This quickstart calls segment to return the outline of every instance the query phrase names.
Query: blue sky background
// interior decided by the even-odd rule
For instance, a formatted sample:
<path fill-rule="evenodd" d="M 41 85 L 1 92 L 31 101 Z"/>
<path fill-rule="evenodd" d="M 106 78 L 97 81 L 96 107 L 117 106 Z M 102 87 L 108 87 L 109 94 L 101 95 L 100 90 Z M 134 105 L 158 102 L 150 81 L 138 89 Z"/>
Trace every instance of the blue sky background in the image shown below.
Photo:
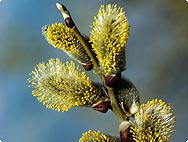
<path fill-rule="evenodd" d="M 188 130 L 188 69 L 188 3 L 184 0 L 152 0 L 154 1 L 146 0 L 94 0 L 63 0 L 59 1 L 51 0 L 3 0 L 0 3 L 0 139 L 4 142 L 75 142 L 81 137 L 82 133 L 90 129 L 99 130 L 104 133 L 114 135 L 118 135 L 118 122 L 112 112 L 104 114 L 99 113 L 86 108 L 74 108 L 67 112 L 63 113 L 59 113 L 46 108 L 35 99 L 31 94 L 32 89 L 28 87 L 27 77 L 29 77 L 29 73 L 37 63 L 53 58 L 58 57 L 65 61 L 70 60 L 68 56 L 61 51 L 50 46 L 41 34 L 41 29 L 44 25 L 63 21 L 60 13 L 55 6 L 56 2 L 64 3 L 71 12 L 72 16 L 80 31 L 84 34 L 89 36 L 94 15 L 96 15 L 101 4 L 116 3 L 125 9 L 130 25 L 130 36 L 126 46 L 127 70 L 122 74 L 133 82 L 140 92 L 141 96 L 141 100 L 143 103 L 154 98 L 159 98 L 168 102 L 173 108 L 177 119 L 176 130 L 173 134 L 172 142 L 180 141 L 185 142 L 188 138 L 187 134 Z M 98 79 L 89 72 L 89 74 L 95 82 Z"/>

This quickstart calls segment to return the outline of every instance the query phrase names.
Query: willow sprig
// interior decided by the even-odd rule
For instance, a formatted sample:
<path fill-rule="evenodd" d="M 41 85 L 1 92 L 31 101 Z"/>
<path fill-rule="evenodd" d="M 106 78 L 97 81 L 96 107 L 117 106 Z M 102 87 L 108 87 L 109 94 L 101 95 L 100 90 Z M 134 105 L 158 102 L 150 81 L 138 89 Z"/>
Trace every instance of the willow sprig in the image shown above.
<path fill-rule="evenodd" d="M 38 100 L 40 102 L 48 108 L 58 111 L 67 111 L 73 107 L 89 107 L 105 114 L 110 108 L 120 122 L 119 129 L 119 137 L 115 137 L 100 133 L 99 131 L 90 130 L 82 135 L 79 141 L 82 142 L 166 142 L 170 138 L 176 121 L 171 106 L 162 100 L 155 99 L 144 104 L 140 104 L 140 96 L 139 92 L 132 82 L 121 76 L 123 71 L 126 70 L 125 45 L 129 36 L 129 24 L 122 7 L 119 7 L 115 4 L 102 5 L 99 10 L 97 15 L 95 16 L 89 41 L 84 38 L 79 31 L 68 10 L 64 5 L 57 3 L 56 5 L 63 16 L 65 24 L 61 23 L 56 23 L 44 26 L 42 32 L 47 41 L 56 48 L 58 48 L 62 50 L 77 61 L 82 64 L 86 71 L 93 69 L 95 74 L 100 76 L 101 80 L 101 84 L 93 83 L 83 70 L 73 62 L 62 62 L 59 58 L 51 59 L 46 63 L 42 62 L 36 65 L 34 69 L 30 74 L 30 78 L 28 80 L 33 89 L 32 93 Z"/>

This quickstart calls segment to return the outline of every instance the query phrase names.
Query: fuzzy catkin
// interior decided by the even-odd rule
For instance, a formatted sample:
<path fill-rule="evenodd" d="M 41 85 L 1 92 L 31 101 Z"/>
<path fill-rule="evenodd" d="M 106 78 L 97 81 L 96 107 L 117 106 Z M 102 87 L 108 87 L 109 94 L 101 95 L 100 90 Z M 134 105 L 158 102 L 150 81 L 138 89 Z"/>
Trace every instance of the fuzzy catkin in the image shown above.
<path fill-rule="evenodd" d="M 96 54 L 100 64 L 101 70 L 105 73 L 105 77 L 112 74 L 116 74 L 118 72 L 122 72 L 120 71 L 124 69 L 125 63 L 125 45 L 127 41 L 129 34 L 129 25 L 123 9 L 112 4 L 108 4 L 105 9 L 104 5 L 101 6 L 97 15 L 94 17 L 93 28 L 91 32 L 90 40 L 92 44 L 92 47 Z"/>
<path fill-rule="evenodd" d="M 135 115 L 135 126 L 133 126 L 131 127 L 134 140 L 137 142 L 167 142 L 170 137 L 171 137 L 171 132 L 173 131 L 175 120 L 176 122 L 175 117 L 172 111 L 172 108 L 165 102 L 161 100 L 156 99 L 149 101 L 145 104 L 142 104 L 139 109 L 137 113 Z"/>
<path fill-rule="evenodd" d="M 68 111 L 71 107 L 80 106 L 89 106 L 95 103 L 100 99 L 104 98 L 104 94 L 102 88 L 91 82 L 90 80 L 82 70 L 72 62 L 66 62 L 66 64 L 63 64 L 58 58 L 56 59 L 51 59 L 46 63 L 40 63 L 36 65 L 35 70 L 30 73 L 31 77 L 27 80 L 31 83 L 31 87 L 35 89 L 32 92 L 33 96 L 36 96 L 38 100 L 44 104 L 47 108 L 51 108 L 52 110 L 63 111 L 61 112 Z"/>
<path fill-rule="evenodd" d="M 75 35 L 73 31 L 63 24 L 61 23 L 53 23 L 55 24 L 43 26 L 42 31 L 43 34 L 47 41 L 56 48 L 58 48 L 62 50 L 66 53 L 71 57 L 78 61 L 78 62 L 82 63 L 86 63 L 90 61 L 92 61 L 91 60 L 84 48 L 78 39 Z"/>

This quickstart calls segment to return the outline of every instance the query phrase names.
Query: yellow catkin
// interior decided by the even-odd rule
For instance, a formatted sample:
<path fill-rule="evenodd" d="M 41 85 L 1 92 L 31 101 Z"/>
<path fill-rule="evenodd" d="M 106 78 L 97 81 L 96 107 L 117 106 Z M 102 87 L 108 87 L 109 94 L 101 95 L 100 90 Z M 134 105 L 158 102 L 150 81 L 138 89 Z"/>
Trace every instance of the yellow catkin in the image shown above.
<path fill-rule="evenodd" d="M 88 132 L 83 133 L 82 137 L 79 139 L 79 142 L 120 142 L 120 140 L 118 138 L 110 136 L 103 134 L 98 131 L 89 130 Z"/>
<path fill-rule="evenodd" d="M 86 52 L 84 48 L 80 42 L 75 35 L 73 31 L 63 24 L 61 23 L 55 23 L 51 25 L 47 25 L 42 28 L 42 32 L 48 42 L 52 45 L 57 48 L 59 48 L 78 61 L 82 63 L 86 63 L 90 61 L 91 60 L 87 53 Z"/>
<path fill-rule="evenodd" d="M 123 69 L 125 64 L 125 45 L 127 41 L 129 34 L 129 25 L 126 17 L 124 12 L 122 8 L 118 7 L 115 5 L 108 4 L 105 9 L 103 4 L 100 8 L 98 14 L 94 17 L 93 28 L 91 32 L 90 40 L 92 44 L 93 49 L 97 55 L 101 68 L 105 73 L 105 75 L 115 74 Z"/>
<path fill-rule="evenodd" d="M 70 109 L 71 107 L 80 106 L 89 106 L 95 103 L 100 99 L 104 97 L 104 94 L 102 89 L 94 84 L 90 82 L 90 80 L 86 75 L 79 67 L 80 66 L 75 67 L 75 64 L 72 62 L 66 62 L 64 65 L 58 58 L 56 59 L 51 59 L 46 63 L 40 63 L 36 65 L 35 70 L 31 72 L 30 76 L 32 77 L 27 80 L 31 83 L 31 87 L 35 89 L 32 92 L 33 96 L 37 97 L 37 99 L 47 107 L 53 110 L 60 111 L 66 111 Z"/>
<path fill-rule="evenodd" d="M 171 137 L 171 133 L 173 130 L 175 122 L 175 117 L 172 111 L 172 108 L 165 102 L 161 100 L 155 99 L 150 101 L 149 100 L 146 104 L 142 104 L 139 109 L 137 113 L 135 115 L 135 126 L 133 126 L 131 127 L 131 131 L 133 134 L 134 140 L 137 142 L 167 142 L 170 137 Z"/>

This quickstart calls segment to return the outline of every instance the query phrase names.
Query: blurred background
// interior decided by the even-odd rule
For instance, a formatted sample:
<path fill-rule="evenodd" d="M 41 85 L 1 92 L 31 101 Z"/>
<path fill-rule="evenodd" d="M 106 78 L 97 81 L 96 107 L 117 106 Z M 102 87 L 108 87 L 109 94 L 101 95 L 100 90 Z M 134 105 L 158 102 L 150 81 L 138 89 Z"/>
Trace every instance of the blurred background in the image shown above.
<path fill-rule="evenodd" d="M 58 1 L 52 0 L 1 0 L 0 5 L 0 139 L 4 142 L 76 142 L 81 137 L 82 133 L 90 129 L 99 130 L 104 133 L 118 136 L 118 122 L 113 113 L 109 111 L 105 114 L 93 111 L 87 108 L 74 108 L 69 111 L 64 113 L 56 112 L 46 108 L 31 95 L 32 88 L 28 88 L 27 78 L 29 78 L 29 74 L 37 63 L 44 61 L 46 62 L 51 58 L 60 57 L 64 62 L 71 59 L 61 51 L 50 46 L 41 34 L 41 29 L 44 25 L 63 21 L 62 16 L 55 6 L 56 2 L 64 3 L 71 12 L 72 16 L 80 31 L 89 37 L 94 14 L 95 16 L 101 4 L 116 3 L 125 9 L 130 25 L 130 36 L 126 45 L 127 70 L 122 74 L 133 82 L 140 92 L 141 96 L 141 102 L 145 103 L 149 100 L 156 98 L 162 99 L 169 103 L 173 108 L 177 119 L 176 130 L 173 134 L 172 142 L 185 142 L 188 138 L 187 132 L 188 132 L 188 59 L 188 3 L 184 0 L 152 0 L 154 1 L 146 0 L 107 0 L 103 1 L 99 0 L 62 0 Z M 97 80 L 90 71 L 89 73 L 95 82 Z"/>

